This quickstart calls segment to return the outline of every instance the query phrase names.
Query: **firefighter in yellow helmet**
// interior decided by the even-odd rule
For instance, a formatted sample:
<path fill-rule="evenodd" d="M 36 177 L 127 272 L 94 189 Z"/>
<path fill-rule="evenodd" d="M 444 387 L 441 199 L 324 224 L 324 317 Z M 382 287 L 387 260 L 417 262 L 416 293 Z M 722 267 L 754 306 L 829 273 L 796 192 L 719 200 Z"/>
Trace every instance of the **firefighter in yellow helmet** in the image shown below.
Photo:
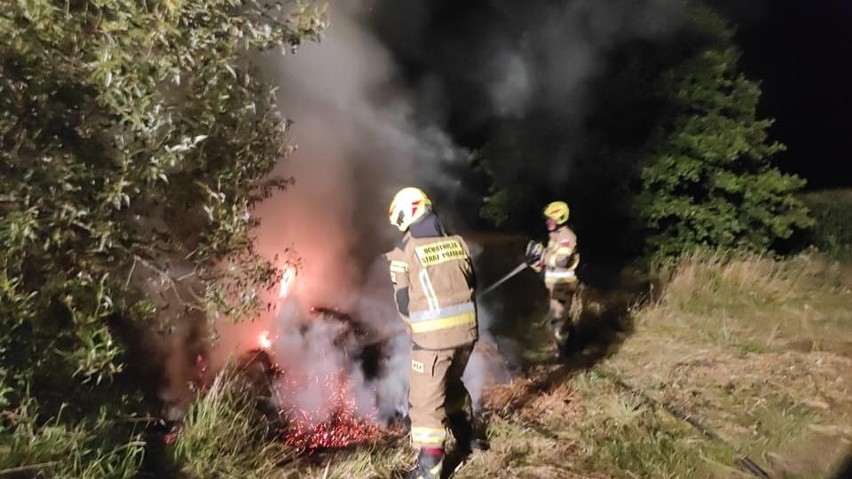
<path fill-rule="evenodd" d="M 544 281 L 549 294 L 548 327 L 554 336 L 557 347 L 557 355 L 562 353 L 573 329 L 570 313 L 571 304 L 578 287 L 576 271 L 580 258 L 577 248 L 577 235 L 567 226 L 570 210 L 566 202 L 556 201 L 547 205 L 543 211 L 549 235 L 547 246 L 530 241 L 527 248 L 527 257 L 534 259 L 533 268 L 537 271 L 544 271 Z"/>
<path fill-rule="evenodd" d="M 468 246 L 461 236 L 448 234 L 433 211 L 431 201 L 424 192 L 409 186 L 399 191 L 393 199 L 388 212 L 390 223 L 404 233 L 401 243 L 387 255 L 390 262 L 390 274 L 400 315 L 409 326 L 413 343 L 410 368 L 409 415 L 411 422 L 411 444 L 418 452 L 417 464 L 409 473 L 408 479 L 431 479 L 441 477 L 448 427 L 462 448 L 467 448 L 472 439 L 471 419 L 464 410 L 470 396 L 461 379 L 474 345 L 478 338 L 474 272 Z"/>

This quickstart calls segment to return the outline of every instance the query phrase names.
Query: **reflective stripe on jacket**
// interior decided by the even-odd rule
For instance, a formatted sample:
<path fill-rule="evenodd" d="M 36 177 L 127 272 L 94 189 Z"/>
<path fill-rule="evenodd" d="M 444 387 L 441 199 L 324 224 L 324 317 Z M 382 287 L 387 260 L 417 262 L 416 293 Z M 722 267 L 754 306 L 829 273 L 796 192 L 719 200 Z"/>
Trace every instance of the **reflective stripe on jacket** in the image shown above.
<path fill-rule="evenodd" d="M 476 308 L 474 302 L 466 302 L 458 305 L 424 311 L 415 311 L 410 314 L 409 319 L 410 325 L 413 333 L 421 333 L 434 331 L 451 328 L 467 324 L 476 323 Z"/>
<path fill-rule="evenodd" d="M 468 248 L 464 240 L 458 235 L 416 238 L 406 233 L 402 244 L 388 255 L 391 278 L 398 293 L 401 288 L 407 288 L 407 319 L 412 331 L 412 340 L 418 346 L 425 349 L 447 349 L 470 343 L 478 339 L 476 306 L 474 296 L 474 275 Z M 395 294 L 398 306 L 402 295 Z"/>
<path fill-rule="evenodd" d="M 579 263 L 580 257 L 576 249 L 577 243 L 577 238 L 573 231 L 568 227 L 563 225 L 550 233 L 548 243 L 543 254 L 545 284 L 548 286 L 559 284 L 573 283 L 578 280 L 575 271 Z"/>

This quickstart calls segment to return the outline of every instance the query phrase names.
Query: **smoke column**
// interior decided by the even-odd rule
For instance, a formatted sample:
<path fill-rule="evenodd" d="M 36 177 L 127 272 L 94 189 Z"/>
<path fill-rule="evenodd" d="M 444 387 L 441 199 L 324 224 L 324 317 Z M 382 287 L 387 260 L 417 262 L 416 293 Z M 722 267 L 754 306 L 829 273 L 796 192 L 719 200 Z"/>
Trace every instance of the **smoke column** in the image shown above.
<path fill-rule="evenodd" d="M 597 86 L 611 60 L 608 56 L 619 45 L 636 41 L 658 41 L 677 29 L 685 15 L 683 2 L 676 0 L 561 0 L 527 2 L 483 0 L 456 2 L 437 1 L 424 4 L 415 0 L 389 0 L 379 2 L 372 22 L 380 36 L 393 50 L 395 57 L 412 71 L 410 83 L 419 93 L 418 110 L 432 112 L 433 97 L 442 98 L 446 110 L 432 116 L 477 147 L 488 143 L 499 176 L 559 191 L 576 175 L 577 154 L 588 136 L 588 119 L 596 105 Z"/>
<path fill-rule="evenodd" d="M 372 383 L 355 378 L 352 394 L 362 403 L 378 396 L 380 415 L 388 416 L 405 409 L 409 345 L 393 306 L 385 260 L 381 256 L 401 235 L 386 222 L 387 207 L 393 193 L 404 185 L 420 185 L 434 198 L 440 215 L 452 230 L 466 226 L 453 207 L 471 200 L 458 173 L 466 171 L 469 151 L 457 145 L 446 129 L 460 135 L 497 120 L 487 139 L 496 149 L 513 142 L 528 145 L 529 157 L 508 157 L 499 159 L 507 169 L 521 163 L 556 185 L 572 174 L 573 139 L 581 137 L 592 81 L 604 66 L 607 49 L 625 39 L 660 35 L 677 24 L 681 3 L 674 0 L 582 0 L 559 2 L 474 2 L 477 7 L 462 8 L 451 32 L 443 36 L 434 19 L 446 2 L 332 0 L 329 27 L 322 42 L 302 45 L 296 55 L 261 57 L 263 73 L 279 86 L 279 103 L 284 114 L 294 122 L 290 131 L 297 150 L 276 172 L 296 178 L 294 187 L 262 204 L 254 213 L 261 218 L 258 249 L 269 257 L 293 247 L 303 263 L 294 294 L 303 308 L 311 305 L 339 307 L 392 338 L 387 374 Z M 287 366 L 310 372 L 348 370 L 346 357 L 324 351 L 334 331 L 312 324 L 298 336 L 290 335 L 303 315 L 281 311 L 273 321 L 281 333 L 275 352 Z M 254 324 L 219 327 L 225 349 L 250 349 L 258 332 L 271 326 L 269 317 Z M 499 376 L 504 369 L 475 354 L 464 378 L 477 397 L 486 375 Z M 306 389 L 296 401 L 308 405 L 321 400 L 326 391 Z M 401 60 L 418 65 L 422 73 L 411 76 L 397 64 Z M 483 327 L 494 320 L 485 309 L 481 310 Z M 549 150 L 557 137 L 561 151 Z"/>
<path fill-rule="evenodd" d="M 364 12 L 359 2 L 341 1 L 330 4 L 330 27 L 320 44 L 304 44 L 295 55 L 262 57 L 262 69 L 267 78 L 280 86 L 278 101 L 285 116 L 294 120 L 290 131 L 298 149 L 278 169 L 277 173 L 296 178 L 294 187 L 262 204 L 255 212 L 262 220 L 257 243 L 259 251 L 270 258 L 290 247 L 297 253 L 302 265 L 295 283 L 293 304 L 253 324 L 220 325 L 221 351 L 243 351 L 252 347 L 259 332 L 267 328 L 278 331 L 273 349 L 280 364 L 294 376 L 327 377 L 342 371 L 352 375 L 350 393 L 362 410 L 377 406 L 381 416 L 390 417 L 407 409 L 408 340 L 393 303 L 387 268 L 383 255 L 402 235 L 387 222 L 387 207 L 393 194 L 402 186 L 416 185 L 428 191 L 440 205 L 441 198 L 453 198 L 461 183 L 446 171 L 466 158 L 467 152 L 455 146 L 440 128 L 417 116 L 408 91 L 398 85 L 396 68 L 386 49 L 366 28 Z M 352 369 L 351 359 L 334 351 L 333 337 L 340 332 L 336 327 L 308 320 L 304 310 L 311 306 L 335 307 L 352 315 L 389 339 L 386 375 L 368 382 Z M 295 407 L 322 417 L 330 390 L 313 385 L 287 397 Z M 441 218 L 452 223 L 451 209 Z M 379 404 L 368 404 L 375 396 Z"/>

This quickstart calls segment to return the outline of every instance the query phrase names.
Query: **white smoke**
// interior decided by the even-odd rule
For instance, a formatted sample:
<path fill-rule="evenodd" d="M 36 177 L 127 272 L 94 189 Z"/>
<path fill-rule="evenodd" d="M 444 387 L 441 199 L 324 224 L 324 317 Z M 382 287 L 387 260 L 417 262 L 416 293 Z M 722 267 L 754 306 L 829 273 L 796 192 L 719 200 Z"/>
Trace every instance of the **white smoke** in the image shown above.
<path fill-rule="evenodd" d="M 586 113 L 584 102 L 591 92 L 591 81 L 606 65 L 605 54 L 615 45 L 628 39 L 657 37 L 670 31 L 680 21 L 684 10 L 678 2 L 670 0 L 576 0 L 561 2 L 554 2 L 537 9 L 530 9 L 519 4 L 505 9 L 504 14 L 518 17 L 516 36 L 501 28 L 489 32 L 493 46 L 481 62 L 488 66 L 478 80 L 488 87 L 495 113 L 499 116 L 520 116 L 529 107 L 542 107 L 569 116 L 581 117 Z"/>
<path fill-rule="evenodd" d="M 513 362 L 520 357 L 517 353 L 516 342 L 509 338 L 500 338 L 493 336 L 488 330 L 494 319 L 493 315 L 481 300 L 478 306 L 478 314 L 480 338 L 470 358 L 462 378 L 466 388 L 470 394 L 472 411 L 476 414 L 480 412 L 483 406 L 483 394 L 487 387 L 508 382 L 513 379 L 515 366 Z"/>
<path fill-rule="evenodd" d="M 410 369 L 410 359 L 411 341 L 398 317 L 396 306 L 393 300 L 388 278 L 387 262 L 383 257 L 373 262 L 367 273 L 367 280 L 361 288 L 361 296 L 355 314 L 365 322 L 372 325 L 378 332 L 377 336 L 389 339 L 385 346 L 383 370 L 378 377 L 364 386 L 375 394 L 379 417 L 385 420 L 408 414 L 408 373 Z"/>
<path fill-rule="evenodd" d="M 276 363 L 283 368 L 283 373 L 276 385 L 279 406 L 290 415 L 297 414 L 304 426 L 315 426 L 327 419 L 339 408 L 343 407 L 359 416 L 367 417 L 374 409 L 373 395 L 363 388 L 364 377 L 351 355 L 357 352 L 352 336 L 346 334 L 346 324 L 334 321 L 312 320 L 307 317 L 297 298 L 290 296 L 277 316 L 271 333 L 273 338 L 272 350 Z"/>
<path fill-rule="evenodd" d="M 254 213 L 262 219 L 257 248 L 269 258 L 293 247 L 303 261 L 295 294 L 304 305 L 336 306 L 371 326 L 387 343 L 384 373 L 377 378 L 365 379 L 349 357 L 332 342 L 341 325 L 322 322 L 303 324 L 304 315 L 285 310 L 278 313 L 275 352 L 282 365 L 304 377 L 333 377 L 342 371 L 350 375 L 346 393 L 363 412 L 376 408 L 383 419 L 406 411 L 410 343 L 397 316 L 384 260 L 380 257 L 401 235 L 386 222 L 386 208 L 391 196 L 399 187 L 413 184 L 425 188 L 436 200 L 441 217 L 455 230 L 460 226 L 451 206 L 467 199 L 455 169 L 464 168 L 468 152 L 454 143 L 444 129 L 450 98 L 437 67 L 409 88 L 401 81 L 393 56 L 373 32 L 365 2 L 354 0 L 333 0 L 330 12 L 331 25 L 320 44 L 304 44 L 296 55 L 262 57 L 264 73 L 279 86 L 279 102 L 284 113 L 295 122 L 290 132 L 299 149 L 276 172 L 295 177 L 296 186 L 264 203 Z M 654 37 L 672 28 L 681 12 L 675 0 L 578 0 L 571 2 L 548 2 L 535 8 L 523 2 L 501 4 L 513 28 L 485 28 L 473 49 L 450 43 L 448 51 L 460 50 L 451 68 L 465 71 L 463 76 L 487 95 L 490 116 L 512 119 L 527 129 L 538 129 L 538 124 L 524 123 L 532 109 L 554 110 L 563 121 L 558 135 L 577 136 L 585 116 L 590 83 L 605 65 L 605 50 L 625 38 Z M 502 355 L 513 357 L 514 342 L 487 334 L 494 314 L 480 304 L 482 343 L 499 344 L 499 354 L 477 348 L 463 377 L 477 406 L 481 404 L 481 391 L 488 383 L 506 380 L 512 374 Z M 226 356 L 257 347 L 257 335 L 272 326 L 271 316 L 252 323 L 235 325 L 224 322 L 216 326 L 221 339 L 213 355 L 212 368 L 222 365 Z M 408 30 L 404 50 L 421 52 L 433 33 L 426 26 L 432 7 L 414 0 L 393 0 L 405 14 L 394 19 Z M 289 396 L 293 405 L 320 417 L 329 409 L 325 389 L 308 385 Z M 533 154 L 523 160 L 545 165 L 552 181 L 561 182 L 570 166 L 567 161 L 552 169 L 550 156 Z M 181 353 L 167 365 L 179 379 L 192 375 L 195 366 Z M 174 342 L 201 343 L 195 331 L 187 330 L 173 337 Z M 505 141 L 515 141 L 510 133 Z"/>
<path fill-rule="evenodd" d="M 511 49 L 506 49 L 497 54 L 488 68 L 492 76 L 488 84 L 488 88 L 493 108 L 498 115 L 505 117 L 518 117 L 523 115 L 533 93 L 532 79 L 530 77 L 530 68 L 523 56 L 518 51 Z"/>
<path fill-rule="evenodd" d="M 388 357 L 385 365 L 387 373 L 368 385 L 375 394 L 379 418 L 386 420 L 406 416 L 408 412 L 408 373 L 411 367 L 410 358 L 411 343 L 408 337 L 404 335 L 398 335 L 393 338 L 388 345 Z"/>
<path fill-rule="evenodd" d="M 597 99 L 597 87 L 611 60 L 608 56 L 619 45 L 664 38 L 680 26 L 685 15 L 684 2 L 677 0 L 563 0 L 535 2 L 490 1 L 486 2 L 435 2 L 428 4 L 411 0 L 378 0 L 376 26 L 402 60 L 413 65 L 430 90 L 444 90 L 436 97 L 449 99 L 455 127 L 463 133 L 477 135 L 477 147 L 484 143 L 491 146 L 489 156 L 505 176 L 518 178 L 515 172 L 529 172 L 529 177 L 547 183 L 553 190 L 564 186 L 574 172 L 573 164 L 587 133 L 588 119 Z M 447 116 L 430 114 L 429 118 L 441 119 Z M 442 22 L 434 20 L 438 16 L 447 20 Z"/>
<path fill-rule="evenodd" d="M 357 1 L 332 2 L 330 14 L 331 24 L 322 43 L 302 45 L 298 54 L 270 61 L 266 69 L 272 78 L 281 85 L 279 100 L 284 113 L 294 120 L 293 137 L 299 148 L 288 162 L 282 163 L 281 172 L 296 177 L 296 186 L 281 197 L 267 203 L 258 211 L 265 224 L 260 243 L 267 244 L 264 237 L 275 236 L 275 248 L 280 237 L 290 238 L 303 257 L 322 256 L 325 260 L 314 258 L 306 262 L 312 276 L 319 275 L 328 278 L 325 289 L 317 295 L 337 294 L 356 273 L 347 269 L 350 265 L 339 259 L 354 256 L 362 258 L 384 251 L 398 238 L 399 232 L 391 228 L 386 219 L 387 206 L 394 192 L 402 186 L 417 185 L 436 196 L 455 190 L 459 181 L 445 173 L 447 167 L 466 158 L 466 152 L 456 146 L 442 130 L 429 123 L 420 123 L 408 92 L 399 86 L 392 58 L 364 24 Z M 323 245 L 324 250 L 316 255 L 306 252 L 305 245 Z"/>
<path fill-rule="evenodd" d="M 387 221 L 387 207 L 394 192 L 403 186 L 418 185 L 432 195 L 441 208 L 440 198 L 452 200 L 458 193 L 460 182 L 446 171 L 467 157 L 440 128 L 418 118 L 409 92 L 398 86 L 394 62 L 382 44 L 368 31 L 358 1 L 331 2 L 330 25 L 321 43 L 303 45 L 295 56 L 268 58 L 263 70 L 280 86 L 279 103 L 286 116 L 294 120 L 291 132 L 298 149 L 277 171 L 295 178 L 295 186 L 263 204 L 255 213 L 263 220 L 258 239 L 259 250 L 270 256 L 292 246 L 303 262 L 295 294 L 304 306 L 338 307 L 369 326 L 380 337 L 386 339 L 383 375 L 366 381 L 349 357 L 333 351 L 337 325 L 310 324 L 299 329 L 296 312 L 281 311 L 275 321 L 279 335 L 275 348 L 277 362 L 297 376 L 321 378 L 349 374 L 350 394 L 364 411 L 372 406 L 383 420 L 406 411 L 410 344 L 393 302 L 386 260 L 382 256 L 401 236 Z M 327 386 L 315 385 L 288 396 L 293 406 L 321 417 L 329 406 Z M 453 219 L 442 213 L 443 220 Z"/>
<path fill-rule="evenodd" d="M 293 125 L 290 131 L 298 149 L 276 172 L 296 178 L 294 187 L 262 204 L 254 213 L 262 220 L 257 249 L 271 257 L 293 247 L 303 262 L 294 294 L 303 306 L 337 307 L 363 322 L 387 342 L 384 374 L 370 380 L 365 379 L 349 357 L 334 344 L 340 324 L 305 321 L 304 313 L 284 309 L 276 317 L 277 342 L 274 347 L 277 361 L 295 377 L 335 377 L 336 373 L 350 375 L 346 393 L 364 410 L 377 409 L 383 419 L 406 410 L 409 343 L 395 309 L 385 261 L 381 257 L 401 236 L 386 220 L 387 206 L 394 192 L 402 186 L 418 185 L 433 196 L 442 219 L 452 228 L 460 226 L 451 206 L 467 199 L 455 171 L 466 166 L 467 150 L 456 145 L 440 124 L 445 96 L 440 82 L 421 81 L 416 91 L 405 86 L 390 51 L 373 33 L 366 1 L 342 0 L 330 2 L 330 25 L 321 43 L 302 45 L 296 55 L 262 57 L 264 74 L 279 86 L 278 103 Z M 560 7 L 532 9 L 519 15 L 523 36 L 497 30 L 487 32 L 487 40 L 469 66 L 476 71 L 468 75 L 484 88 L 496 116 L 521 120 L 531 108 L 566 109 L 565 135 L 575 134 L 582 121 L 588 81 L 602 68 L 604 50 L 619 38 L 656 35 L 674 21 L 672 0 L 610 1 L 576 0 Z M 500 352 L 512 344 L 504 344 L 496 351 L 474 353 L 464 378 L 477 405 L 481 403 L 481 390 L 490 381 L 504 381 L 511 372 Z M 307 385 L 287 397 L 293 406 L 320 416 L 328 412 L 327 388 Z M 225 344 L 243 342 L 237 349 L 250 347 L 257 332 L 268 326 L 268 318 L 258 324 L 220 328 Z M 481 307 L 483 343 L 498 344 L 487 332 L 492 315 Z M 527 9 L 519 5 L 508 10 Z"/>

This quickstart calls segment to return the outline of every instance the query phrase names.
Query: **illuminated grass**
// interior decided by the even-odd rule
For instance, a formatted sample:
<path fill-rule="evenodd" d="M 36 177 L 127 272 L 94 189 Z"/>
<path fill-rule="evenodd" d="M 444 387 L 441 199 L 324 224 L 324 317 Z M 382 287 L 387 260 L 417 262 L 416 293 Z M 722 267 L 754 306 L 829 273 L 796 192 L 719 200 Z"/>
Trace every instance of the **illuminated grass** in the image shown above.
<path fill-rule="evenodd" d="M 454 478 L 612 478 L 751 477 L 734 462 L 738 454 L 745 454 L 775 477 L 804 478 L 828 477 L 852 435 L 852 335 L 852 293 L 852 267 L 807 255 L 781 262 L 758 255 L 731 260 L 712 255 L 694 255 L 660 274 L 664 288 L 654 301 L 630 309 L 635 327 L 621 348 L 611 348 L 592 369 L 539 364 L 511 384 L 486 390 L 485 403 L 491 414 L 488 431 L 492 449 L 471 454 Z M 243 471 L 254 470 L 254 477 L 297 478 L 399 478 L 415 457 L 403 438 L 387 445 L 335 452 L 273 466 L 287 452 L 277 445 L 254 447 L 254 462 L 238 462 Z M 598 371 L 609 371 L 656 400 L 673 403 L 695 415 L 702 423 L 728 443 L 713 441 L 660 407 L 622 389 Z M 524 354 L 527 359 L 542 361 L 548 356 L 547 335 L 537 326 L 522 331 L 525 338 L 533 340 Z M 194 447 L 235 432 L 225 425 L 234 418 L 208 429 Z M 589 293 L 584 300 L 584 314 L 592 315 L 606 299 Z M 199 466 L 215 460 L 216 448 L 193 456 Z M 226 448 L 224 456 L 234 458 L 244 452 Z M 518 323 L 533 324 L 540 311 Z M 237 428 L 240 435 L 256 437 L 242 426 Z M 531 282 L 521 287 L 540 287 Z"/>

